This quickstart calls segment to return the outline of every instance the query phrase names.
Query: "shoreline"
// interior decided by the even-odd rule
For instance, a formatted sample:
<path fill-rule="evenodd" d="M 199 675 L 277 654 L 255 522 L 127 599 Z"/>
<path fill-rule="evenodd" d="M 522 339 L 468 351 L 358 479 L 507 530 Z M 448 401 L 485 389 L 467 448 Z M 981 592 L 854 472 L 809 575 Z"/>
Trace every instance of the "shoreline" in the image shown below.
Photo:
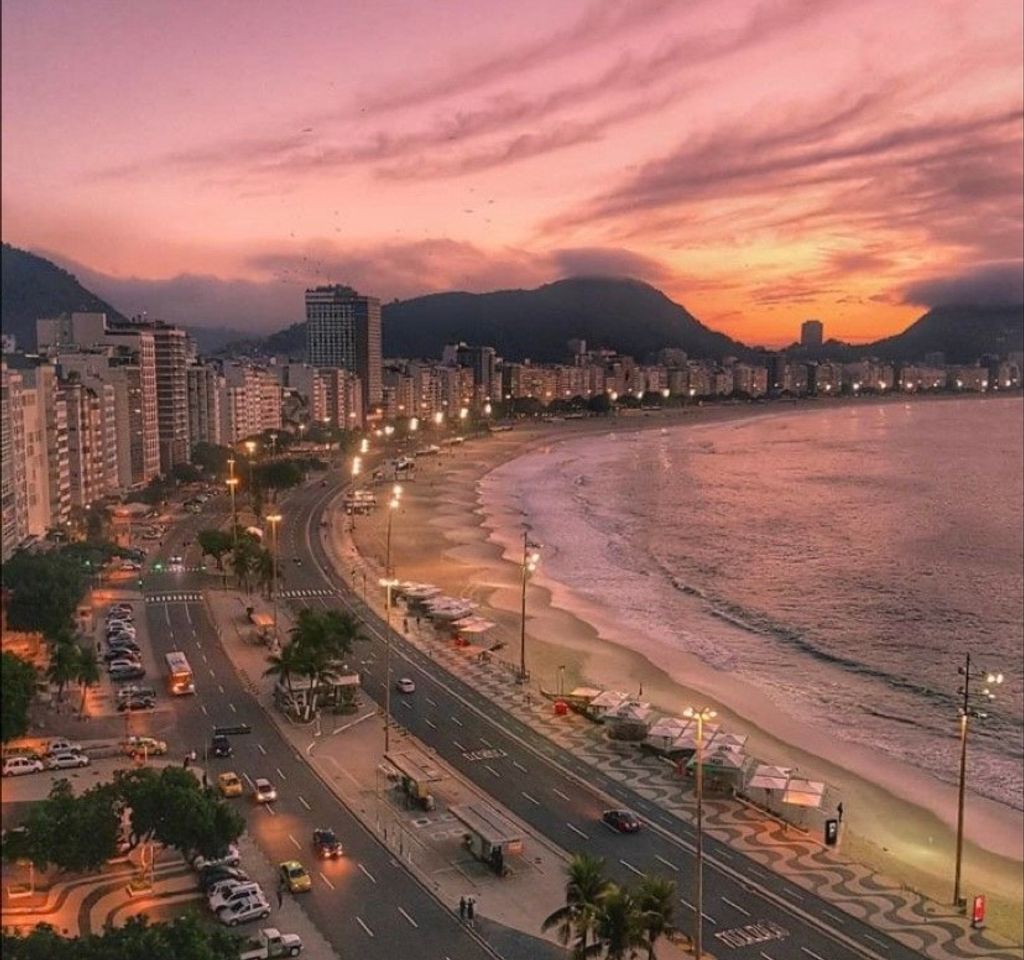
<path fill-rule="evenodd" d="M 634 691 L 642 682 L 645 698 L 664 714 L 678 714 L 686 703 L 707 702 L 718 709 L 725 728 L 749 735 L 748 751 L 763 761 L 793 766 L 840 789 L 846 811 L 843 853 L 942 901 L 948 901 L 954 834 L 942 812 L 955 809 L 955 790 L 919 770 L 887 770 L 879 777 L 879 758 L 853 744 L 844 744 L 838 757 L 832 740 L 779 713 L 764 694 L 680 650 L 659 650 L 656 643 L 640 644 L 625 625 L 544 574 L 543 562 L 529 589 L 528 657 L 534 680 L 553 688 L 564 665 L 567 687 L 582 683 Z M 723 405 L 550 426 L 533 424 L 473 441 L 435 459 L 418 461 L 416 480 L 408 484 L 394 543 L 400 578 L 435 582 L 447 592 L 471 597 L 481 605 L 481 613 L 499 624 L 496 634 L 509 645 L 498 656 L 518 661 L 519 579 L 518 540 L 524 519 L 514 491 L 490 474 L 498 467 L 523 455 L 584 437 L 676 426 L 706 429 L 755 417 L 786 416 L 866 402 L 866 397 L 820 404 Z M 1020 938 L 1021 862 L 1020 811 L 971 795 L 965 852 L 965 890 L 986 891 L 1006 933 Z M 382 522 L 375 517 L 360 520 L 353 539 L 363 557 L 379 557 L 383 543 Z M 895 396 L 867 403 L 908 402 Z"/>

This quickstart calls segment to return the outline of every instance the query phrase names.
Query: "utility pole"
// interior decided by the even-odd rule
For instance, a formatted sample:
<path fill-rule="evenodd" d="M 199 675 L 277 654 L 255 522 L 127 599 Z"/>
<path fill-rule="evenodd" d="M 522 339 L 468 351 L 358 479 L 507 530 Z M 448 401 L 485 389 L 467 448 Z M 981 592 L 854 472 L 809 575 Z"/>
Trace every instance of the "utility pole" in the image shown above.
<path fill-rule="evenodd" d="M 523 554 L 521 566 L 521 640 L 519 682 L 525 684 L 529 678 L 526 663 L 526 614 L 527 584 L 529 575 L 536 570 L 540 557 L 538 551 L 539 545 L 531 542 L 527 531 L 523 532 Z"/>

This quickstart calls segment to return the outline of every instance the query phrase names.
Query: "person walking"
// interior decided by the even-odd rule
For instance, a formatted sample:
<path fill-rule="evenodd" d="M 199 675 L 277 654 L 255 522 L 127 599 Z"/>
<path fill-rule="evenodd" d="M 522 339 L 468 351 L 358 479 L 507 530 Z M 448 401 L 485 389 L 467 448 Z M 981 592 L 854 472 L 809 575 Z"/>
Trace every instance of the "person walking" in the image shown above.
<path fill-rule="evenodd" d="M 475 913 L 475 898 L 471 897 L 467 899 L 467 919 L 470 924 L 473 924 Z"/>
<path fill-rule="evenodd" d="M 277 898 L 279 910 L 283 906 L 284 886 L 283 880 L 279 879 L 277 887 Z"/>
<path fill-rule="evenodd" d="M 459 907 L 460 919 L 464 921 L 467 915 L 467 908 L 468 904 L 465 896 L 461 896 L 459 903 Z"/>
<path fill-rule="evenodd" d="M 837 814 L 838 822 L 842 824 L 844 812 L 843 802 L 839 802 L 837 806 Z"/>

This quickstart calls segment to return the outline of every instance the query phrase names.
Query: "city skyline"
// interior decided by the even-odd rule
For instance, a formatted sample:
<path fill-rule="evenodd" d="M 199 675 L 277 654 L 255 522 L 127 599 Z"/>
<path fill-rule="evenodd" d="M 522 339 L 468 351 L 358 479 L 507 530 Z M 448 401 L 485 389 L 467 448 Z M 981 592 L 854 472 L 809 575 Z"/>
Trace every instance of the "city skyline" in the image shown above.
<path fill-rule="evenodd" d="M 483 7 L 424 8 L 399 2 L 345 13 L 344 31 L 334 6 L 312 5 L 300 22 L 273 6 L 245 24 L 232 6 L 180 6 L 171 22 L 156 7 L 36 5 L 4 8 L 4 240 L 50 255 L 127 313 L 143 306 L 175 323 L 238 325 L 266 331 L 300 319 L 304 288 L 341 281 L 385 300 L 441 290 L 531 287 L 571 274 L 628 274 L 653 283 L 713 328 L 751 344 L 786 345 L 806 317 L 821 317 L 831 335 L 856 344 L 902 330 L 931 305 L 958 298 L 1020 297 L 1020 10 L 990 3 L 902 5 L 898 13 L 877 3 L 744 3 L 723 11 L 652 1 L 624 6 L 605 3 L 527 4 L 513 21 L 488 18 Z M 126 70 L 110 69 L 111 50 L 146 49 Z"/>

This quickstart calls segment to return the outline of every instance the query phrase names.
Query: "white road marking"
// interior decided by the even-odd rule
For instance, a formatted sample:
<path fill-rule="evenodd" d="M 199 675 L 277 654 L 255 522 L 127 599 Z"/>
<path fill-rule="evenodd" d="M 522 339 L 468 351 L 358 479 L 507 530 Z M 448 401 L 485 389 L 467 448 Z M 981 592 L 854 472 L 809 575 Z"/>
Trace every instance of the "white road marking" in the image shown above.
<path fill-rule="evenodd" d="M 237 709 L 234 705 L 234 704 L 229 702 L 228 705 L 229 708 L 232 712 L 237 713 Z"/>
<path fill-rule="evenodd" d="M 225 693 L 224 687 L 222 685 L 218 684 L 218 689 L 221 694 Z"/>
<path fill-rule="evenodd" d="M 525 767 L 516 761 L 514 759 L 512 762 L 514 767 L 525 773 L 528 772 L 526 767 Z"/>
<path fill-rule="evenodd" d="M 532 803 L 536 805 L 540 805 L 539 801 L 534 798 L 530 795 L 522 791 L 522 796 Z"/>
<path fill-rule="evenodd" d="M 298 841 L 295 839 L 293 835 L 289 834 L 288 836 L 290 840 L 297 849 L 301 850 L 302 848 Z"/>
<path fill-rule="evenodd" d="M 272 804 L 266 802 L 263 806 L 272 816 L 276 816 L 276 812 L 273 808 Z"/>
<path fill-rule="evenodd" d="M 620 859 L 619 862 L 625 867 L 636 875 L 641 877 L 645 876 L 643 872 L 631 864 L 624 860 Z"/>
<path fill-rule="evenodd" d="M 723 902 L 728 904 L 745 916 L 749 917 L 750 913 L 744 908 L 738 904 L 722 895 L 721 899 Z"/>
<path fill-rule="evenodd" d="M 655 855 L 656 859 L 669 868 L 675 872 L 678 872 L 678 867 L 659 855 Z"/>
<path fill-rule="evenodd" d="M 887 949 L 888 945 L 884 942 L 868 933 L 864 933 L 864 937 L 878 945 L 883 949 Z"/>
<path fill-rule="evenodd" d="M 492 766 L 485 764 L 485 768 L 495 776 L 500 778 L 500 774 Z"/>
<path fill-rule="evenodd" d="M 681 897 L 679 899 L 682 904 L 687 907 L 690 911 L 694 911 L 695 909 L 694 905 L 685 899 Z M 701 916 L 710 923 L 717 925 L 717 921 L 707 914 L 702 912 Z"/>
<path fill-rule="evenodd" d="M 414 928 L 418 928 L 418 924 L 400 905 L 397 909 L 403 916 Z"/>
<path fill-rule="evenodd" d="M 201 654 L 201 658 L 204 663 L 208 664 L 208 659 L 206 655 L 205 654 Z"/>
<path fill-rule="evenodd" d="M 716 855 L 726 860 L 733 860 L 732 856 L 720 848 L 719 850 L 716 850 Z"/>
<path fill-rule="evenodd" d="M 403 700 L 399 702 L 401 702 L 402 706 L 406 707 L 406 708 L 411 710 L 412 709 L 412 705 L 409 701 L 405 700 Z"/>
<path fill-rule="evenodd" d="M 828 917 L 834 922 L 840 925 L 845 925 L 845 920 L 834 913 L 828 910 L 822 910 L 823 914 Z"/>
<path fill-rule="evenodd" d="M 493 744 L 490 741 L 483 737 L 480 737 L 479 740 L 487 746 L 493 748 Z"/>
<path fill-rule="evenodd" d="M 202 650 L 202 645 L 198 638 L 195 642 L 198 649 Z M 205 660 L 205 654 L 204 656 L 204 662 Z"/>
<path fill-rule="evenodd" d="M 308 810 L 312 809 L 305 799 L 301 795 L 297 798 L 301 804 Z"/>
<path fill-rule="evenodd" d="M 762 951 L 760 953 L 760 957 L 764 960 L 775 960 L 771 956 Z"/>
<path fill-rule="evenodd" d="M 559 790 L 553 788 L 553 792 L 558 796 L 564 800 L 571 802 L 571 798 Z"/>
<path fill-rule="evenodd" d="M 200 708 L 204 714 L 208 716 L 208 712 L 206 707 L 201 702 L 200 704 Z"/>
<path fill-rule="evenodd" d="M 455 747 L 461 752 L 465 753 L 468 750 L 464 746 L 457 741 L 453 740 L 452 742 Z"/>
<path fill-rule="evenodd" d="M 802 902 L 804 898 L 798 894 L 788 890 L 786 891 L 780 891 L 781 895 L 785 896 L 789 896 L 798 901 Z"/>
<path fill-rule="evenodd" d="M 462 728 L 463 724 L 457 717 L 451 715 L 450 719 L 459 726 Z"/>
<path fill-rule="evenodd" d="M 375 878 L 362 863 L 358 863 L 358 867 L 375 885 L 377 882 Z"/>
<path fill-rule="evenodd" d="M 287 778 L 280 769 L 279 767 L 275 767 L 275 769 L 279 776 L 282 780 L 287 780 Z"/>
<path fill-rule="evenodd" d="M 585 840 L 589 840 L 589 836 L 569 822 L 566 824 L 568 828 L 575 833 Z"/>
<path fill-rule="evenodd" d="M 328 878 L 324 875 L 322 871 L 318 871 L 322 879 L 327 886 L 331 889 L 335 889 L 335 887 Z M 373 936 L 372 932 L 370 935 Z"/>
<path fill-rule="evenodd" d="M 437 727 L 435 723 L 434 723 L 429 719 L 425 718 L 425 722 L 433 729 L 437 729 Z"/>
<path fill-rule="evenodd" d="M 825 960 L 821 956 L 816 953 L 808 948 L 804 947 L 800 947 L 802 951 L 815 960 Z"/>
<path fill-rule="evenodd" d="M 265 749 L 261 744 L 257 743 L 256 746 L 259 751 L 264 755 L 268 754 L 267 753 Z"/>
<path fill-rule="evenodd" d="M 209 673 L 211 677 L 215 678 L 216 676 L 215 671 L 211 668 L 209 668 Z"/>

